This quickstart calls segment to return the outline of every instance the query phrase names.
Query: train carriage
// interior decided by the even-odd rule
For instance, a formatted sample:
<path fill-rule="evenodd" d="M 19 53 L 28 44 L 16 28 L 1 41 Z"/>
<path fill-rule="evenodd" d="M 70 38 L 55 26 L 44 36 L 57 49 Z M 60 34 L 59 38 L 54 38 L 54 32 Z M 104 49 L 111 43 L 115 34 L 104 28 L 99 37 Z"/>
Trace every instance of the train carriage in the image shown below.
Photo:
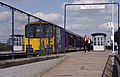
<path fill-rule="evenodd" d="M 66 50 L 80 50 L 83 46 L 83 37 L 68 30 L 66 30 Z"/>
<path fill-rule="evenodd" d="M 70 31 L 66 30 L 65 30 L 61 27 L 51 23 L 47 22 L 43 22 L 37 21 L 39 22 L 34 22 L 30 23 L 29 27 L 27 24 L 25 27 L 25 35 L 24 39 L 25 41 L 24 45 L 24 49 L 27 53 L 28 52 L 28 47 L 30 49 L 29 51 L 32 52 L 38 52 L 42 50 L 45 50 L 45 52 L 48 48 L 49 47 L 51 52 L 54 53 L 59 52 L 63 52 L 64 50 L 68 50 L 72 49 L 81 48 L 82 46 L 82 37 Z M 30 45 L 28 46 L 28 38 L 30 38 Z M 66 34 L 66 38 L 65 36 Z"/>

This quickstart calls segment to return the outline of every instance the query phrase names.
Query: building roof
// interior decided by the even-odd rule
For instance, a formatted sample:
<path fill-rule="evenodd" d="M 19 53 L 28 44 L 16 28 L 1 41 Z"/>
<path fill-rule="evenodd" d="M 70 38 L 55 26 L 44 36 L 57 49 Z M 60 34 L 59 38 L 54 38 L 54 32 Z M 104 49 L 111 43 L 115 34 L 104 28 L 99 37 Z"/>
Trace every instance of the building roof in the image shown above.
<path fill-rule="evenodd" d="M 104 33 L 93 33 L 90 35 L 95 36 L 102 35 L 106 37 L 107 35 Z"/>

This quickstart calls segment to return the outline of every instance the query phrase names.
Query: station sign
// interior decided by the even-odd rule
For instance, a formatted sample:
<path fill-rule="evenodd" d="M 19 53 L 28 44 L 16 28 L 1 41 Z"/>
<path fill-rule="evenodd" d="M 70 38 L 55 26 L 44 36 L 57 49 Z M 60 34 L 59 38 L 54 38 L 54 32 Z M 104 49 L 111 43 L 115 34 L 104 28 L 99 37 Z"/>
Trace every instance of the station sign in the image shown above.
<path fill-rule="evenodd" d="M 105 7 L 105 5 L 82 5 L 81 4 L 80 9 L 104 9 Z"/>

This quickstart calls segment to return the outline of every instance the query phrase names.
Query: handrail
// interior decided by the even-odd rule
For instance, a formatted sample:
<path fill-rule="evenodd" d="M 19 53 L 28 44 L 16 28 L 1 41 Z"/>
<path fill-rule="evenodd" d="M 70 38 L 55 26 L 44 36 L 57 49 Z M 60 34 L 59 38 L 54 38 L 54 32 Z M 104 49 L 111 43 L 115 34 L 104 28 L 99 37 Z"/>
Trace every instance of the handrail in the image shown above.
<path fill-rule="evenodd" d="M 115 58 L 115 64 L 116 70 L 115 68 L 116 72 L 115 74 L 117 74 L 117 77 L 120 77 L 120 73 L 119 75 L 120 69 L 120 55 L 116 55 Z"/>
<path fill-rule="evenodd" d="M 104 72 L 106 71 L 109 60 L 111 57 L 116 57 L 113 55 L 109 55 L 107 59 L 107 61 L 104 68 L 103 72 L 101 77 L 104 77 L 105 74 L 107 77 L 110 77 Z M 112 72 L 111 69 L 110 71 Z"/>

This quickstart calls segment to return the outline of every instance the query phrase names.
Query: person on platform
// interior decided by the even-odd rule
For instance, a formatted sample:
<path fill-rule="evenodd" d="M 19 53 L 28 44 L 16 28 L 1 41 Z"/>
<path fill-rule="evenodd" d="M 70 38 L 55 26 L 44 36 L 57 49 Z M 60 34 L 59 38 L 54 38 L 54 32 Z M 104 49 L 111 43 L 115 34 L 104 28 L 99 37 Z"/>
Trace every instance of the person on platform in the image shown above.
<path fill-rule="evenodd" d="M 88 36 L 88 51 L 92 50 L 91 49 L 91 40 Z"/>
<path fill-rule="evenodd" d="M 88 42 L 87 35 L 85 35 L 83 39 L 84 40 L 83 44 L 84 48 L 85 53 L 87 48 Z"/>
<path fill-rule="evenodd" d="M 110 50 L 111 48 L 110 42 L 108 41 L 107 45 L 107 49 Z"/>

